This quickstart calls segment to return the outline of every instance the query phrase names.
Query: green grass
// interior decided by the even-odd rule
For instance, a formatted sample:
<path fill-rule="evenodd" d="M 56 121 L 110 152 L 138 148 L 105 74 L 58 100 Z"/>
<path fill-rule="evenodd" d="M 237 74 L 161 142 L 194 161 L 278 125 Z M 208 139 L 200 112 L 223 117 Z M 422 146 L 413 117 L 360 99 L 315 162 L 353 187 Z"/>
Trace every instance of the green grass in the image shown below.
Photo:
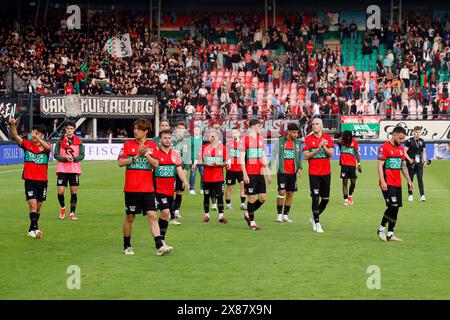
<path fill-rule="evenodd" d="M 167 242 L 176 248 L 171 256 L 157 257 L 146 219 L 140 215 L 135 221 L 132 242 L 136 256 L 124 256 L 122 252 L 122 222 L 124 217 L 123 188 L 124 171 L 114 162 L 84 162 L 79 193 L 78 221 L 59 220 L 55 186 L 56 180 L 54 163 L 50 165 L 48 198 L 41 213 L 40 227 L 44 233 L 43 239 L 35 240 L 25 237 L 29 223 L 21 176 L 21 166 L 0 167 L 0 232 L 1 236 L 0 281 L 0 299 L 397 299 L 450 299 L 450 217 L 450 162 L 436 161 L 424 171 L 428 202 L 408 202 L 404 193 L 404 206 L 400 211 L 396 233 L 406 241 L 399 243 L 382 243 L 375 234 L 385 206 L 377 184 L 375 162 L 367 161 L 364 165 L 354 197 L 355 204 L 351 207 L 343 207 L 337 163 L 333 163 L 332 195 L 329 206 L 321 218 L 325 234 L 314 234 L 308 221 L 311 206 L 307 176 L 301 178 L 291 211 L 293 224 L 276 224 L 276 181 L 268 187 L 268 201 L 257 214 L 257 222 L 263 229 L 260 233 L 249 230 L 238 210 L 225 212 L 230 222 L 226 225 L 217 224 L 216 212 L 208 224 L 202 223 L 202 197 L 187 195 L 183 198 L 181 226 L 169 226 Z M 78 265 L 81 270 L 81 290 L 68 290 L 66 286 L 68 265 Z M 368 290 L 366 283 L 368 277 L 367 268 L 375 264 L 381 268 L 381 290 Z M 236 190 L 233 195 L 234 207 L 238 205 L 238 194 Z"/>

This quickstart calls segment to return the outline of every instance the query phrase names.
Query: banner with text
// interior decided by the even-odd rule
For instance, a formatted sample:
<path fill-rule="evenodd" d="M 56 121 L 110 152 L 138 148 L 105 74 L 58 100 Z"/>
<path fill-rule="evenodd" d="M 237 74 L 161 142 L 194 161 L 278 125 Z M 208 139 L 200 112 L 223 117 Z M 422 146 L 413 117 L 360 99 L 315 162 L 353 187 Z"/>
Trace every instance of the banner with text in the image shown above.
<path fill-rule="evenodd" d="M 100 118 L 104 117 L 113 118 L 133 118 L 153 116 L 154 115 L 157 102 L 156 98 L 152 96 L 137 96 L 133 97 L 113 96 L 81 96 L 80 99 L 81 109 L 81 113 L 80 117 L 95 118 Z M 65 105 L 65 100 L 63 95 L 58 96 L 41 96 L 40 103 L 40 112 L 42 117 L 57 118 L 61 118 L 66 117 L 67 111 Z"/>
<path fill-rule="evenodd" d="M 407 138 L 412 137 L 414 131 L 414 127 L 418 126 L 422 127 L 422 138 L 427 141 L 436 140 L 445 140 L 450 139 L 450 120 L 424 120 L 420 121 L 412 120 L 382 120 L 380 123 L 379 139 L 384 140 L 390 139 L 393 130 L 396 126 L 400 126 L 406 129 L 407 134 Z"/>
<path fill-rule="evenodd" d="M 7 144 L 3 145 L 0 145 L 0 165 L 7 165 L 23 163 L 24 159 L 24 152 L 22 148 L 21 148 L 16 144 Z"/>
<path fill-rule="evenodd" d="M 341 131 L 345 131 L 347 130 L 353 132 L 354 136 L 361 137 L 365 136 L 366 137 L 376 137 L 380 129 L 380 116 L 341 116 Z"/>

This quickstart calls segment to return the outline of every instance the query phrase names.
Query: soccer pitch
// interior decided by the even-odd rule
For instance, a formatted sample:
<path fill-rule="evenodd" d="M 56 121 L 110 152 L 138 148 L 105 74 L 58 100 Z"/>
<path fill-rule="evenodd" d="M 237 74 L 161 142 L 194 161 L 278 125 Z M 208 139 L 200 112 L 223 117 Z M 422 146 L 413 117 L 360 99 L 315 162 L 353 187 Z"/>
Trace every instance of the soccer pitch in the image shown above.
<path fill-rule="evenodd" d="M 330 203 L 321 219 L 325 234 L 313 233 L 309 221 L 311 203 L 306 169 L 299 181 L 299 192 L 295 193 L 291 214 L 292 224 L 276 222 L 276 176 L 268 189 L 268 200 L 256 214 L 256 221 L 263 231 L 255 232 L 249 229 L 238 207 L 239 201 L 238 186 L 233 191 L 234 210 L 224 212 L 230 223 L 223 225 L 217 222 L 218 214 L 212 210 L 210 223 L 203 223 L 202 195 L 193 196 L 185 193 L 182 205 L 180 226 L 169 226 L 167 242 L 174 247 L 173 255 L 158 257 L 149 231 L 147 219 L 137 215 L 134 225 L 132 240 L 135 256 L 124 256 L 123 251 L 122 224 L 124 217 L 124 197 L 123 193 L 124 171 L 116 162 L 94 162 L 84 161 L 82 165 L 81 185 L 78 194 L 78 221 L 60 220 L 56 189 L 55 163 L 49 164 L 49 184 L 48 197 L 41 212 L 40 227 L 44 234 L 42 239 L 31 239 L 26 236 L 29 224 L 28 214 L 24 194 L 21 165 L 0 167 L 0 192 L 1 196 L 0 219 L 1 246 L 0 273 L 0 299 L 450 299 L 450 161 L 433 161 L 424 174 L 427 202 L 419 203 L 416 189 L 414 202 L 408 202 L 405 187 L 396 232 L 405 242 L 381 242 L 375 234 L 385 208 L 378 184 L 375 161 L 363 161 L 363 173 L 358 177 L 353 206 L 343 207 L 338 162 L 332 161 L 332 177 Z M 68 290 L 66 283 L 69 276 L 67 269 L 71 265 L 79 266 L 81 274 L 81 289 Z M 381 289 L 369 289 L 367 283 L 372 266 L 379 266 L 381 274 Z M 66 200 L 71 197 L 66 189 Z"/>

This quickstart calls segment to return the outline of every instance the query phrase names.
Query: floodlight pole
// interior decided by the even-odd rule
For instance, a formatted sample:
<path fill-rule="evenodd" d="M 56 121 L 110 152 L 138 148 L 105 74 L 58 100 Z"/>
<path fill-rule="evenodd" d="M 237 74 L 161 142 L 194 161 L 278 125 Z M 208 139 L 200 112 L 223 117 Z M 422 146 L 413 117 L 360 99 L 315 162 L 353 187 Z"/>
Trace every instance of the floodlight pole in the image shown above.
<path fill-rule="evenodd" d="M 265 0 L 265 29 L 267 32 L 268 26 L 268 0 Z"/>
<path fill-rule="evenodd" d="M 38 16 L 39 16 L 40 0 L 38 0 L 36 11 L 35 20 L 35 25 L 37 24 Z"/>
<path fill-rule="evenodd" d="M 152 22 L 153 18 L 153 0 L 150 0 L 150 34 L 152 34 L 153 28 L 153 20 Z"/>
<path fill-rule="evenodd" d="M 277 27 L 276 26 L 276 0 L 273 0 L 273 9 L 272 7 L 273 13 L 273 28 Z"/>
<path fill-rule="evenodd" d="M 160 40 L 160 28 L 161 12 L 161 0 L 158 0 L 158 19 L 157 23 L 158 29 L 158 43 Z"/>
<path fill-rule="evenodd" d="M 46 0 L 46 4 L 44 14 L 44 23 L 45 23 L 47 16 L 49 1 L 50 0 Z"/>

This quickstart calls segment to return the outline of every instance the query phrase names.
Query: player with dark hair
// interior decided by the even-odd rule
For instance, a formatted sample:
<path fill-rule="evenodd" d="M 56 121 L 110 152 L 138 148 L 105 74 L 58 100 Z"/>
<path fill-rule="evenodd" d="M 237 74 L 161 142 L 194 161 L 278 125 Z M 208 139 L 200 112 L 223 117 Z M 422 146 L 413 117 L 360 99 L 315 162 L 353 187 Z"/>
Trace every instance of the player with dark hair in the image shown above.
<path fill-rule="evenodd" d="M 233 186 L 236 182 L 238 182 L 240 189 L 241 210 L 247 210 L 245 203 L 246 198 L 243 179 L 242 167 L 240 161 L 240 153 L 242 149 L 242 141 L 240 138 L 240 134 L 239 127 L 234 127 L 232 130 L 232 139 L 227 142 L 227 150 L 229 157 L 226 169 L 226 188 L 225 197 L 226 205 L 227 209 L 231 210 L 231 197 Z"/>
<path fill-rule="evenodd" d="M 422 202 L 426 201 L 424 189 L 423 178 L 423 169 L 427 167 L 428 163 L 427 158 L 426 146 L 425 142 L 421 137 L 422 131 L 422 127 L 416 126 L 413 133 L 414 136 L 409 139 L 405 142 L 405 157 L 407 162 L 407 166 L 409 174 L 412 182 L 417 173 L 417 177 L 420 195 L 420 201 Z M 408 201 L 414 201 L 412 190 L 408 190 Z"/>
<path fill-rule="evenodd" d="M 176 126 L 175 136 L 171 139 L 173 147 L 173 150 L 177 152 L 181 158 L 182 163 L 181 168 L 185 175 L 190 168 L 191 162 L 190 153 L 191 149 L 190 142 L 190 138 L 185 136 L 186 128 L 186 124 L 183 122 L 179 122 Z M 181 217 L 180 211 L 182 200 L 182 194 L 185 189 L 182 181 L 178 174 L 175 177 L 175 199 L 173 202 L 173 206 L 171 209 L 171 223 L 175 225 L 179 225 L 181 223 L 176 220 Z"/>
<path fill-rule="evenodd" d="M 379 239 L 383 241 L 404 241 L 393 234 L 397 220 L 399 209 L 402 205 L 402 181 L 400 171 L 406 179 L 410 190 L 412 190 L 414 187 L 409 175 L 405 159 L 405 151 L 401 144 L 405 141 L 406 131 L 403 127 L 396 126 L 393 131 L 391 138 L 380 147 L 378 153 L 378 161 L 377 170 L 379 179 L 379 183 L 387 208 L 384 213 L 380 226 L 377 232 Z M 389 222 L 387 236 L 385 233 L 385 228 Z"/>
<path fill-rule="evenodd" d="M 167 130 L 170 130 L 170 124 L 169 120 L 165 119 L 161 119 L 159 123 L 159 132 Z M 153 138 L 150 140 L 156 143 L 158 145 L 160 140 L 160 136 L 158 135 Z M 151 129 L 151 126 L 150 127 Z"/>
<path fill-rule="evenodd" d="M 341 176 L 343 184 L 342 189 L 343 190 L 344 204 L 345 206 L 352 205 L 353 203 L 352 195 L 355 189 L 357 176 L 356 171 L 356 166 L 361 174 L 362 170 L 360 160 L 359 149 L 357 140 L 353 136 L 351 131 L 344 131 L 341 138 L 337 142 L 340 148 L 340 156 Z M 348 181 L 350 178 L 350 188 L 348 188 Z"/>
<path fill-rule="evenodd" d="M 212 193 L 216 196 L 218 206 L 219 218 L 218 222 L 225 224 L 228 222 L 224 215 L 224 201 L 223 197 L 224 191 L 224 180 L 223 169 L 226 165 L 227 155 L 227 151 L 225 146 L 219 142 L 219 133 L 215 130 L 211 130 L 210 135 L 210 140 L 208 144 L 203 145 L 198 158 L 194 163 L 194 172 L 197 165 L 203 165 L 204 167 L 203 183 L 204 193 L 204 222 L 209 222 L 210 218 L 209 213 L 209 204 Z"/>
<path fill-rule="evenodd" d="M 277 205 L 277 222 L 282 222 L 282 221 L 291 223 L 293 221 L 289 217 L 289 213 L 293 200 L 293 195 L 296 190 L 297 192 L 297 173 L 300 177 L 302 171 L 302 167 L 301 163 L 302 159 L 302 153 L 301 142 L 298 138 L 299 128 L 296 123 L 288 123 L 287 130 L 285 137 L 280 138 L 278 144 L 278 161 L 277 180 L 278 184 Z"/>
<path fill-rule="evenodd" d="M 319 217 L 324 211 L 329 201 L 331 178 L 330 158 L 334 156 L 334 144 L 331 136 L 323 132 L 323 121 L 319 118 L 315 118 L 312 122 L 312 133 L 305 138 L 305 146 L 303 151 L 305 158 L 309 163 L 309 174 L 310 188 L 312 200 L 312 212 L 313 216 L 310 220 L 313 227 L 313 231 L 320 233 L 324 232 L 320 222 Z"/>
<path fill-rule="evenodd" d="M 80 162 L 84 159 L 85 153 L 84 145 L 79 137 L 74 134 L 76 127 L 75 121 L 67 121 L 65 125 L 66 134 L 57 141 L 55 148 L 54 157 L 57 161 L 57 167 L 56 171 L 57 177 L 57 183 L 58 199 L 60 206 L 60 219 L 64 219 L 66 212 L 64 193 L 67 186 L 70 185 L 70 190 L 71 196 L 69 220 L 75 220 L 79 219 L 75 216 L 75 212 L 77 204 L 77 191 L 79 184 L 79 177 L 81 174 L 81 169 Z"/>
<path fill-rule="evenodd" d="M 175 177 L 178 176 L 181 182 L 188 191 L 189 189 L 189 185 L 187 181 L 185 172 L 182 168 L 182 161 L 180 155 L 171 148 L 172 142 L 172 132 L 169 130 L 164 130 L 159 132 L 160 141 L 158 150 L 153 154 L 155 159 L 159 160 L 159 165 L 154 171 L 154 179 L 157 207 L 160 211 L 160 217 L 158 221 L 160 232 L 164 244 L 168 226 L 168 220 L 170 216 L 173 205 L 174 189 Z"/>
<path fill-rule="evenodd" d="M 120 167 L 126 167 L 124 192 L 125 198 L 126 215 L 123 227 L 124 251 L 125 255 L 134 255 L 131 243 L 132 224 L 136 214 L 143 213 L 143 215 L 148 217 L 151 232 L 154 238 L 158 256 L 160 256 L 171 253 L 173 248 L 164 244 L 160 231 L 159 224 L 157 218 L 155 193 L 153 181 L 153 174 L 152 170 L 158 166 L 158 161 L 153 156 L 157 149 L 157 145 L 147 138 L 151 125 L 149 120 L 140 118 L 134 121 L 132 127 L 134 139 L 124 143 L 119 155 L 118 160 Z"/>
<path fill-rule="evenodd" d="M 265 151 L 265 143 L 263 138 L 261 135 L 261 124 L 256 118 L 249 121 L 250 133 L 244 137 L 243 144 L 243 148 L 240 155 L 245 187 L 247 198 L 247 211 L 244 215 L 244 218 L 251 229 L 255 231 L 261 230 L 261 228 L 257 226 L 254 216 L 255 212 L 260 208 L 267 199 L 266 192 L 266 184 L 264 172 L 266 173 L 267 181 L 269 184 L 273 181 L 269 171 Z"/>
<path fill-rule="evenodd" d="M 25 194 L 29 207 L 30 226 L 28 232 L 28 236 L 32 238 L 40 238 L 44 235 L 39 228 L 38 223 L 40 216 L 40 211 L 43 203 L 46 199 L 48 179 L 48 165 L 49 155 L 52 149 L 51 145 L 43 140 L 46 130 L 45 125 L 34 125 L 31 131 L 32 141 L 20 137 L 17 131 L 17 120 L 10 117 L 9 122 L 12 139 L 24 150 L 24 166 L 22 178 L 25 182 Z"/>

